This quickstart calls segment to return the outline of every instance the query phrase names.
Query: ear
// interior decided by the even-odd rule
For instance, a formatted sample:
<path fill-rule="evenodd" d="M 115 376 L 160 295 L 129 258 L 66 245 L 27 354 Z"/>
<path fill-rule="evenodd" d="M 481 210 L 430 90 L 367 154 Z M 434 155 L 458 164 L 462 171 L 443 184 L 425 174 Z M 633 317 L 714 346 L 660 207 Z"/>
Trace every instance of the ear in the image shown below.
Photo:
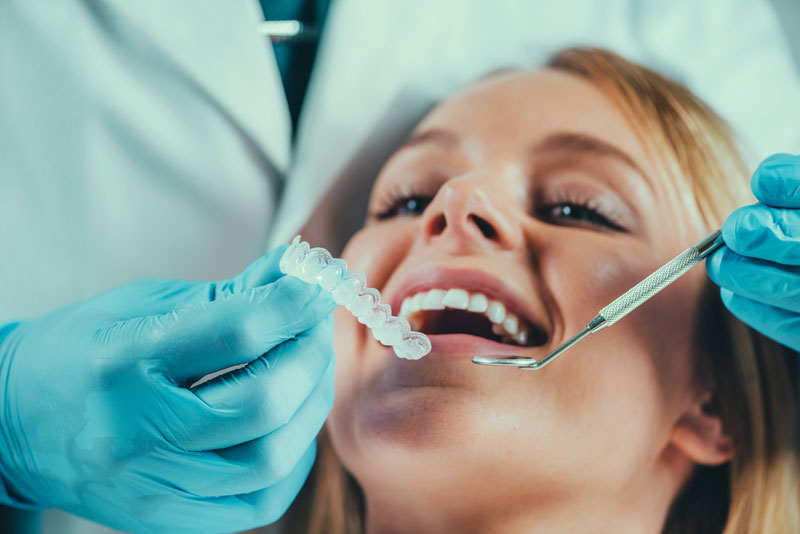
<path fill-rule="evenodd" d="M 731 439 L 726 433 L 716 407 L 716 397 L 711 393 L 706 393 L 692 402 L 681 415 L 673 427 L 669 442 L 687 458 L 695 463 L 705 465 L 718 465 L 729 461 L 732 457 L 733 449 Z"/>

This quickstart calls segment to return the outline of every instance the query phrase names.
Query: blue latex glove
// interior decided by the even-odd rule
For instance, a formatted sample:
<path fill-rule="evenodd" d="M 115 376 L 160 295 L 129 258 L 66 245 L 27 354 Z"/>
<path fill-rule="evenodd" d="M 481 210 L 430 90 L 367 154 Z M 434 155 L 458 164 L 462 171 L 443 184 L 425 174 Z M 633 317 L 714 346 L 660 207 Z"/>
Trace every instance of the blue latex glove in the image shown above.
<path fill-rule="evenodd" d="M 278 264 L 284 246 L 251 265 L 241 276 L 217 284 L 154 279 L 137 281 L 40 318 L 0 328 L 0 474 L 11 504 L 60 508 L 113 527 L 132 531 L 217 532 L 247 529 L 277 520 L 297 495 L 315 459 L 315 438 L 333 404 L 332 300 L 320 288 L 280 274 Z M 247 362 L 247 366 L 190 389 L 189 385 L 210 373 Z"/>
<path fill-rule="evenodd" d="M 742 321 L 767 336 L 795 350 L 800 352 L 800 156 L 777 154 L 766 159 L 754 173 L 751 184 L 754 194 L 761 203 L 737 209 L 726 220 L 722 229 L 726 247 L 722 247 L 706 261 L 707 271 L 712 280 L 721 286 L 721 297 L 727 308 Z"/>

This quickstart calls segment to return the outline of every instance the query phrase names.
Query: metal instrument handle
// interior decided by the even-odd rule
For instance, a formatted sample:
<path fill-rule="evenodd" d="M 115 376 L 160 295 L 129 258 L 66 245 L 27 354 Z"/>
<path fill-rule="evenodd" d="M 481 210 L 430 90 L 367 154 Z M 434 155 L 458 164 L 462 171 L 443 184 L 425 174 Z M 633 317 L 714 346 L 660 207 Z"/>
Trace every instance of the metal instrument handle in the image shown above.
<path fill-rule="evenodd" d="M 606 319 L 602 327 L 610 326 L 625 316 L 687 272 L 711 252 L 722 245 L 721 231 L 717 230 L 695 245 L 689 248 L 652 273 L 601 310 L 598 315 Z"/>

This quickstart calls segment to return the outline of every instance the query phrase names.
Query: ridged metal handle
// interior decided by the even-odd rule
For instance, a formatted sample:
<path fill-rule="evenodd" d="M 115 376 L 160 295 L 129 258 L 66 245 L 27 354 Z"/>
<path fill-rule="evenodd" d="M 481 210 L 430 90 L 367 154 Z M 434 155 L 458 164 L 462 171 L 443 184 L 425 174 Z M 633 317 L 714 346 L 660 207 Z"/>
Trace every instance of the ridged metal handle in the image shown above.
<path fill-rule="evenodd" d="M 599 313 L 605 320 L 603 327 L 612 325 L 687 272 L 706 256 L 722 244 L 721 232 L 717 230 L 695 245 L 689 248 L 652 273 L 604 308 Z"/>

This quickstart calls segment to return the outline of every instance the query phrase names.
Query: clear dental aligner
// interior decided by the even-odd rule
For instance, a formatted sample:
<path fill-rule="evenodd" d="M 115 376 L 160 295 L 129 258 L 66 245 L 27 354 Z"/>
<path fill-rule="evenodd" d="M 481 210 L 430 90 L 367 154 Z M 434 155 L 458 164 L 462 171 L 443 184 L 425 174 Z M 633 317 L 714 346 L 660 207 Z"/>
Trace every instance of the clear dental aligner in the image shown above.
<path fill-rule="evenodd" d="M 403 318 L 392 316 L 390 305 L 380 303 L 381 295 L 378 290 L 366 287 L 365 276 L 360 272 L 348 270 L 345 261 L 334 257 L 324 248 L 311 248 L 307 242 L 303 242 L 298 234 L 292 241 L 279 262 L 279 267 L 282 272 L 307 282 L 317 284 L 330 293 L 336 303 L 343 306 L 354 315 L 359 322 L 366 325 L 371 331 L 375 339 L 385 346 L 391 346 L 398 357 L 413 360 L 420 359 L 431 351 L 431 343 L 428 337 L 423 333 L 412 331 L 407 320 Z"/>

